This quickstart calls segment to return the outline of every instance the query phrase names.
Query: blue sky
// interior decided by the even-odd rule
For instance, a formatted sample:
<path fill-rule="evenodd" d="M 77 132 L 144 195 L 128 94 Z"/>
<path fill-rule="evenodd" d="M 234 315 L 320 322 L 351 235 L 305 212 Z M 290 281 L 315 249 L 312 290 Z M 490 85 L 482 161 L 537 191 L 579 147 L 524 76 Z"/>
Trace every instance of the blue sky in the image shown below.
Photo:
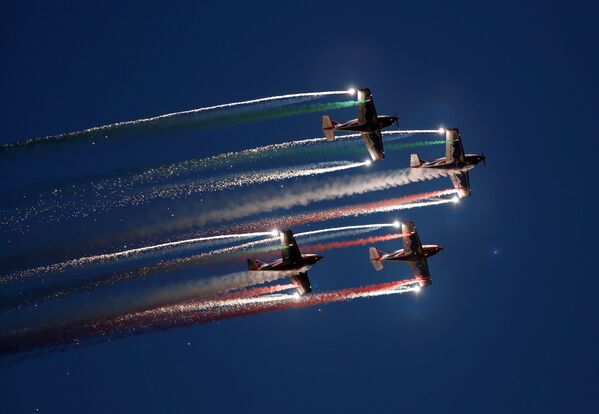
<path fill-rule="evenodd" d="M 597 359 L 599 310 L 593 294 L 598 286 L 592 261 L 595 234 L 592 136 L 597 105 L 596 8 L 585 3 L 438 3 L 356 2 L 287 4 L 263 2 L 248 4 L 51 4 L 21 2 L 2 5 L 0 45 L 4 59 L 0 69 L 0 139 L 2 143 L 197 107 L 294 92 L 344 89 L 350 86 L 370 86 L 380 113 L 399 112 L 401 128 L 460 127 L 466 152 L 486 152 L 488 166 L 471 172 L 473 196 L 458 204 L 344 221 L 353 224 L 409 219 L 416 221 L 423 243 L 440 243 L 446 248 L 430 261 L 434 284 L 419 295 L 392 296 L 258 315 L 124 339 L 0 366 L 1 407 L 3 412 L 138 411 L 324 411 L 596 412 L 599 364 Z M 203 156 L 289 140 L 321 135 L 319 113 L 178 134 L 134 138 L 110 147 L 74 149 L 58 153 L 33 153 L 22 164 L 0 163 L 3 187 L 31 179 Z M 390 280 L 407 269 L 389 266 L 379 275 L 369 265 L 365 246 L 331 252 L 309 273 L 316 291 Z M 70 233 L 92 237 L 96 227 L 86 221 L 64 230 L 57 225 L 39 231 L 35 242 L 62 243 Z M 436 181 L 350 199 L 357 203 L 445 186 Z M 375 169 L 406 167 L 410 152 L 399 150 Z M 3 230 L 1 260 L 8 263 L 15 251 L 7 239 L 18 237 Z M 424 159 L 443 155 L 441 146 L 419 151 Z M 335 112 L 333 118 L 351 118 L 352 109 Z M 398 241 L 380 244 L 385 251 L 399 248 Z M 20 245 L 33 241 L 22 235 Z M 117 224 L 118 215 L 105 220 Z"/>

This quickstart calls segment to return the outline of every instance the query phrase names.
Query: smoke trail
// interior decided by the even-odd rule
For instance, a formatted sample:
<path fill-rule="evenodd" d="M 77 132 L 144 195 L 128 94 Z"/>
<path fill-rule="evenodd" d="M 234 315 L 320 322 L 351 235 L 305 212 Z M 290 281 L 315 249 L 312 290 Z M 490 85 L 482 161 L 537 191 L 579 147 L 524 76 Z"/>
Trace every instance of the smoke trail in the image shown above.
<path fill-rule="evenodd" d="M 321 244 L 304 246 L 304 250 L 312 252 L 319 252 L 334 249 L 351 247 L 356 246 L 361 246 L 377 242 L 386 241 L 395 239 L 403 237 L 408 234 L 400 233 L 393 234 L 385 235 L 383 236 L 371 237 L 353 240 L 338 242 L 333 242 Z"/>
<path fill-rule="evenodd" d="M 305 271 L 309 267 L 303 267 L 298 269 L 278 271 L 251 271 L 239 272 L 226 275 L 197 280 L 192 280 L 172 286 L 167 286 L 142 292 L 137 291 L 134 296 L 130 294 L 112 297 L 110 301 L 105 301 L 94 303 L 79 304 L 76 309 L 57 309 L 52 312 L 46 310 L 43 314 L 35 315 L 25 322 L 21 321 L 14 327 L 0 336 L 1 342 L 5 339 L 4 336 L 15 336 L 26 335 L 30 332 L 43 331 L 52 331 L 68 326 L 82 324 L 93 324 L 104 319 L 113 318 L 125 313 L 138 312 L 144 310 L 190 300 L 196 298 L 204 298 L 265 283 L 292 276 Z"/>
<path fill-rule="evenodd" d="M 326 148 L 338 147 L 342 144 L 349 143 L 349 138 L 361 137 L 359 133 L 338 136 L 336 141 L 332 143 L 327 142 L 325 137 L 301 139 L 277 144 L 272 144 L 239 151 L 219 154 L 205 158 L 187 160 L 163 166 L 150 167 L 140 171 L 120 171 L 121 175 L 127 174 L 126 182 L 131 184 L 148 183 L 160 178 L 172 178 L 201 171 L 205 169 L 251 161 L 267 157 L 272 157 L 284 155 L 294 155 L 306 151 L 310 152 L 310 148 L 318 147 L 326 153 Z M 381 132 L 386 136 L 385 141 L 390 143 L 396 139 L 404 139 L 416 133 L 427 133 L 436 132 L 436 130 L 394 130 Z M 103 190 L 116 187 L 120 188 L 123 183 L 122 179 L 117 180 L 107 179 L 94 184 L 94 189 Z M 353 145 L 359 148 L 363 145 L 361 141 L 356 141 Z"/>
<path fill-rule="evenodd" d="M 0 296 L 0 310 L 19 309 L 37 305 L 46 300 L 55 301 L 69 296 L 96 288 L 106 287 L 122 281 L 148 276 L 155 273 L 171 270 L 184 266 L 188 266 L 228 260 L 265 253 L 279 253 L 284 247 L 280 245 L 278 236 L 232 246 L 185 258 L 175 259 L 153 265 L 142 266 L 141 268 L 105 274 L 83 280 L 78 280 L 46 285 L 42 288 L 30 290 L 11 296 Z M 116 259 L 154 250 L 162 251 L 173 244 L 177 245 L 192 244 L 200 240 L 223 238 L 237 235 L 224 235 L 190 239 L 107 254 L 80 258 L 44 267 L 40 267 L 15 274 L 4 276 L 2 280 L 6 282 L 24 279 L 42 275 L 47 279 L 51 276 L 50 272 L 64 271 L 68 268 Z M 313 242 L 333 238 L 346 237 L 380 229 L 386 227 L 395 227 L 395 224 L 381 223 L 377 224 L 348 226 L 297 233 L 295 236 L 303 242 Z M 262 233 L 249 233 L 255 235 L 270 235 L 270 232 Z M 257 246 L 268 245 L 263 247 Z"/>
<path fill-rule="evenodd" d="M 124 191 L 125 187 L 106 193 L 97 192 L 96 197 L 87 199 L 85 192 L 76 191 L 77 197 L 68 201 L 62 201 L 65 196 L 61 193 L 47 200 L 40 197 L 36 204 L 30 207 L 13 209 L 10 213 L 0 210 L 3 217 L 2 224 L 14 224 L 37 217 L 46 222 L 57 222 L 68 218 L 87 217 L 90 211 L 100 212 L 119 207 L 142 205 L 158 199 L 173 199 L 187 197 L 194 194 L 220 191 L 229 189 L 275 181 L 326 174 L 360 167 L 371 164 L 368 162 L 332 161 L 295 167 L 291 167 L 252 172 L 244 172 L 211 178 L 174 184 L 167 184 L 160 186 L 153 186 L 146 190 L 136 190 Z"/>
<path fill-rule="evenodd" d="M 182 303 L 174 303 L 139 312 L 133 312 L 119 316 L 75 323 L 64 324 L 41 330 L 13 332 L 2 335 L 0 342 L 0 356 L 7 356 L 52 346 L 76 344 L 94 337 L 105 340 L 130 335 L 170 329 L 229 318 L 295 308 L 299 308 L 369 297 L 418 291 L 419 278 L 405 280 L 321 293 L 315 293 L 299 297 L 292 295 L 273 295 L 250 297 L 241 295 L 231 299 L 218 300 L 213 299 Z"/>
<path fill-rule="evenodd" d="M 339 135 L 334 143 L 328 143 L 324 137 L 298 140 L 239 151 L 220 154 L 204 158 L 183 161 L 162 166 L 149 167 L 139 170 L 123 169 L 115 171 L 111 174 L 119 178 L 107 178 L 103 175 L 82 177 L 77 184 L 71 179 L 44 181 L 29 185 L 24 189 L 11 192 L 5 191 L 3 203 L 19 205 L 31 198 L 23 198 L 24 194 L 40 193 L 35 206 L 24 208 L 9 218 L 2 219 L 6 223 L 23 221 L 28 215 L 45 213 L 48 208 L 45 204 L 53 201 L 57 203 L 75 197 L 93 196 L 98 197 L 110 192 L 120 194 L 139 184 L 151 184 L 158 180 L 181 178 L 185 176 L 195 177 L 200 171 L 221 166 L 229 166 L 254 160 L 285 156 L 312 158 L 317 154 L 340 155 L 362 153 L 364 149 L 361 141 L 354 141 L 347 139 L 360 137 L 360 134 Z M 393 130 L 384 132 L 387 151 L 395 151 L 403 149 L 441 144 L 445 141 L 426 141 L 396 145 L 393 141 L 406 138 L 418 133 L 433 133 L 437 130 Z M 3 212 L 2 216 L 8 216 L 8 212 Z"/>
<path fill-rule="evenodd" d="M 275 101 L 283 101 L 278 104 L 289 104 L 313 99 L 317 99 L 324 96 L 348 94 L 348 91 L 325 91 L 323 92 L 316 92 L 293 94 L 274 96 L 238 102 L 217 105 L 172 113 L 129 121 L 124 121 L 96 127 L 89 128 L 84 130 L 65 133 L 56 135 L 33 138 L 2 145 L 1 150 L 5 151 L 15 148 L 29 147 L 41 143 L 59 142 L 70 139 L 102 134 L 129 127 L 136 127 L 148 125 L 159 125 L 164 122 L 176 120 L 187 117 L 193 117 L 205 113 L 217 110 L 260 104 L 271 103 Z"/>
<path fill-rule="evenodd" d="M 212 300 L 218 301 L 238 299 L 249 298 L 258 296 L 263 295 L 276 293 L 287 290 L 295 290 L 296 286 L 292 284 L 278 284 L 274 285 L 270 285 L 264 286 L 245 289 L 229 293 L 221 294 L 212 298 L 207 299 Z M 181 305 L 190 304 L 194 302 L 191 301 L 182 303 Z"/>
<path fill-rule="evenodd" d="M 234 220 L 279 209 L 288 209 L 298 206 L 305 206 L 316 202 L 336 199 L 349 196 L 384 190 L 420 181 L 424 181 L 447 176 L 452 173 L 466 171 L 469 167 L 459 170 L 427 169 L 402 169 L 366 175 L 346 176 L 333 178 L 309 185 L 305 184 L 290 186 L 284 198 L 278 194 L 268 194 L 265 190 L 258 194 L 250 194 L 244 199 L 244 203 L 224 204 L 220 202 L 218 206 L 213 206 L 210 210 L 194 216 L 183 213 L 184 218 L 168 223 L 161 223 L 144 229 L 140 228 L 135 231 L 137 235 L 141 237 L 151 235 L 158 231 L 168 231 L 195 226 L 203 226 L 207 224 Z M 190 205 L 190 211 L 197 211 L 196 205 Z M 203 208 L 208 209 L 207 203 L 202 203 Z"/>
<path fill-rule="evenodd" d="M 272 218 L 256 220 L 242 224 L 231 226 L 228 229 L 235 231 L 251 231 L 258 228 L 270 228 L 284 226 L 290 227 L 348 217 L 355 217 L 367 214 L 400 210 L 412 208 L 420 206 L 431 205 L 453 202 L 455 198 L 443 199 L 439 198 L 457 194 L 454 189 L 441 190 L 410 195 L 374 202 L 357 204 L 341 207 L 325 209 L 317 211 L 292 215 L 288 215 Z"/>
<path fill-rule="evenodd" d="M 310 213 L 305 213 L 263 220 L 234 226 L 231 230 L 240 231 L 250 231 L 258 228 L 289 227 L 347 217 L 356 217 L 362 215 L 393 211 L 444 204 L 454 202 L 454 198 L 440 198 L 456 194 L 455 189 L 447 189 L 379 201 L 323 210 Z M 108 286 L 118 282 L 147 276 L 181 267 L 216 262 L 238 257 L 241 251 L 246 256 L 262 253 L 275 252 L 281 249 L 281 245 L 259 247 L 278 242 L 278 237 L 273 237 L 215 250 L 184 258 L 180 258 L 141 267 L 137 269 L 118 272 L 100 276 L 79 286 L 64 288 L 59 288 L 54 291 L 56 297 L 84 291 L 92 288 Z M 319 233 L 321 230 L 294 234 L 297 238 Z M 343 231 L 342 228 L 335 228 L 335 231 Z M 47 296 L 42 294 L 42 298 Z M 355 226 L 347 226 L 351 228 Z"/>
<path fill-rule="evenodd" d="M 205 158 L 184 161 L 164 166 L 151 167 L 130 176 L 128 180 L 132 182 L 147 182 L 160 177 L 172 177 L 193 172 L 198 172 L 204 169 L 225 165 L 233 165 L 240 162 L 247 162 L 266 157 L 271 157 L 285 155 L 292 155 L 303 152 L 312 147 L 327 148 L 337 147 L 352 138 L 360 137 L 360 134 L 347 134 L 338 136 L 336 141 L 332 143 L 327 142 L 325 137 L 309 138 L 268 145 L 239 151 L 219 154 Z M 404 139 L 415 133 L 424 133 L 437 132 L 433 130 L 393 130 L 381 132 L 386 136 L 385 141 L 391 141 L 395 138 Z M 355 141 L 356 147 L 363 144 L 359 141 Z M 103 187 L 109 184 L 105 182 L 98 187 Z"/>
<path fill-rule="evenodd" d="M 272 235 L 272 232 L 259 232 L 235 234 L 227 234 L 203 237 L 167 242 L 159 244 L 115 252 L 83 257 L 62 262 L 46 266 L 42 266 L 35 268 L 0 276 L 0 286 L 18 280 L 22 280 L 42 273 L 46 273 L 62 271 L 70 267 L 78 267 L 94 263 L 111 261 L 123 258 L 127 258 L 142 254 L 160 251 L 177 247 L 192 245 L 209 241 L 215 241 L 217 240 L 225 242 L 237 239 L 249 238 L 263 236 Z"/>
<path fill-rule="evenodd" d="M 236 231 L 247 231 L 266 228 L 287 228 L 305 224 L 330 220 L 347 217 L 356 217 L 362 215 L 401 210 L 450 203 L 454 202 L 454 198 L 440 198 L 456 194 L 454 189 L 443 190 L 411 195 L 381 201 L 328 209 L 310 213 L 305 213 L 257 221 L 250 223 L 242 224 L 232 227 Z M 247 256 L 255 254 L 273 252 L 280 250 L 281 245 L 259 247 L 278 242 L 278 237 L 273 237 L 215 250 L 184 258 L 175 259 L 129 271 L 115 273 L 96 281 L 84 289 L 108 285 L 133 278 L 145 277 L 152 274 L 169 270 L 184 266 L 192 266 L 225 260 L 239 256 L 240 252 Z M 340 232 L 348 230 L 353 231 L 359 228 L 394 226 L 394 224 L 375 224 L 377 225 L 351 226 L 305 232 L 295 234 L 296 238 L 300 238 L 328 231 Z"/>

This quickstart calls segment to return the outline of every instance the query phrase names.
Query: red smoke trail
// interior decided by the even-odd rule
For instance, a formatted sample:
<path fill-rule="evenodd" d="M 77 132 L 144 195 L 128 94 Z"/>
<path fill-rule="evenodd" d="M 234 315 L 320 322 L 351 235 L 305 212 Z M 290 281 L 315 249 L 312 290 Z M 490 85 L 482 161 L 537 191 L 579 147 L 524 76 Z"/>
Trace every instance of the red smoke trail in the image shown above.
<path fill-rule="evenodd" d="M 300 250 L 310 253 L 355 246 L 362 246 L 368 244 L 396 239 L 409 234 L 396 233 L 380 236 L 374 236 L 366 238 L 361 238 L 339 242 L 333 242 L 310 245 L 302 246 Z M 280 256 L 280 247 L 278 247 L 273 249 L 273 251 L 266 252 L 258 257 L 262 260 L 269 260 Z M 244 260 L 249 256 L 247 252 L 241 251 L 236 254 L 233 254 L 229 256 L 232 260 Z"/>
<path fill-rule="evenodd" d="M 273 295 L 244 298 L 243 295 L 251 295 L 258 291 L 249 289 L 234 299 L 218 300 L 201 300 L 165 306 L 149 310 L 127 314 L 114 318 L 97 320 L 69 325 L 62 325 L 40 331 L 28 331 L 7 335 L 0 340 L 0 357 L 56 346 L 79 345 L 83 340 L 90 339 L 105 340 L 135 334 L 152 332 L 248 315 L 295 308 L 301 308 L 378 295 L 400 293 L 399 289 L 418 282 L 421 278 L 414 278 L 405 280 L 345 289 L 296 297 L 291 295 Z M 275 290 L 290 285 L 279 285 Z"/>
<path fill-rule="evenodd" d="M 295 285 L 291 284 L 279 284 L 275 285 L 252 288 L 244 289 L 237 292 L 233 292 L 219 295 L 210 300 L 219 301 L 232 299 L 247 298 L 268 294 L 276 293 L 287 290 L 296 289 Z M 187 304 L 194 303 L 194 301 L 191 301 Z"/>
<path fill-rule="evenodd" d="M 338 248 L 342 248 L 356 246 L 360 246 L 377 242 L 386 241 L 395 239 L 400 238 L 409 234 L 400 233 L 391 234 L 382 236 L 376 236 L 365 238 L 356 239 L 347 241 L 339 242 L 334 242 L 311 245 L 303 247 L 307 252 L 316 252 L 334 249 Z"/>
<path fill-rule="evenodd" d="M 373 213 L 397 206 L 415 203 L 450 195 L 455 193 L 455 189 L 448 189 L 436 191 L 416 194 L 374 202 L 358 204 L 343 207 L 327 209 L 309 213 L 305 213 L 274 218 L 260 220 L 227 228 L 227 231 L 248 231 L 248 229 L 286 228 L 334 219 Z"/>
<path fill-rule="evenodd" d="M 320 305 L 374 295 L 379 295 L 391 293 L 400 293 L 396 289 L 420 282 L 421 278 L 413 278 L 404 280 L 344 289 L 335 291 L 320 293 L 314 293 L 299 297 L 289 295 L 258 298 L 255 302 L 243 303 L 235 302 L 239 297 L 234 299 L 217 301 L 200 300 L 182 305 L 172 305 L 122 316 L 106 327 L 108 331 L 119 331 L 136 327 L 143 327 L 147 331 L 162 330 L 221 320 L 229 318 L 294 308 L 300 308 Z M 103 336 L 110 333 L 103 331 Z"/>

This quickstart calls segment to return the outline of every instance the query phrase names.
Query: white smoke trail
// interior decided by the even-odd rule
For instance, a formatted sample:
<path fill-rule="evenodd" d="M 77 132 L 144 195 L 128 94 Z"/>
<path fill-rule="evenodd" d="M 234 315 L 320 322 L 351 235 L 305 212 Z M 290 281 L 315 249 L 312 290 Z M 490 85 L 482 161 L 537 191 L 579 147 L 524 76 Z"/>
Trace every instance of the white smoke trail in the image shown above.
<path fill-rule="evenodd" d="M 169 230 L 188 227 L 195 225 L 199 226 L 238 219 L 261 213 L 271 212 L 277 209 L 288 209 L 298 206 L 304 206 L 316 202 L 336 199 L 349 196 L 384 190 L 420 181 L 430 180 L 441 177 L 446 177 L 450 174 L 470 170 L 471 166 L 460 170 L 448 169 L 401 169 L 393 171 L 364 175 L 337 177 L 326 180 L 321 180 L 316 184 L 289 186 L 286 193 L 283 197 L 280 192 L 267 194 L 263 192 L 246 196 L 242 204 L 237 203 L 226 205 L 220 204 L 211 210 L 195 216 L 183 213 L 184 218 L 174 222 L 160 224 L 150 229 L 139 230 L 142 235 L 144 231 Z M 196 206 L 192 206 L 193 213 L 197 210 Z M 207 208 L 205 203 L 203 208 Z"/>
<path fill-rule="evenodd" d="M 130 176 L 127 180 L 128 183 L 136 183 L 149 182 L 159 177 L 172 177 L 180 174 L 194 171 L 198 171 L 209 166 L 222 165 L 239 160 L 243 160 L 247 161 L 264 156 L 275 155 L 279 152 L 308 145 L 321 144 L 326 143 L 326 137 L 317 137 L 290 141 L 281 143 L 252 148 L 235 152 L 224 153 L 201 159 L 188 160 L 163 166 L 149 168 L 139 173 Z M 389 131 L 382 131 L 382 135 L 391 136 L 399 135 L 400 139 L 412 134 L 425 133 L 438 133 L 438 130 L 393 130 Z M 111 180 L 104 180 L 94 185 L 94 187 L 100 190 L 109 188 L 122 186 L 123 180 Z M 335 136 L 339 140 L 362 137 L 360 133 Z"/>
<path fill-rule="evenodd" d="M 159 198 L 174 199 L 198 193 L 220 191 L 233 188 L 295 178 L 319 175 L 347 170 L 364 166 L 370 165 L 370 162 L 332 161 L 296 167 L 291 167 L 254 172 L 242 172 L 227 176 L 176 184 L 166 185 L 159 187 L 153 187 L 148 191 L 137 193 L 129 194 L 114 202 L 114 206 L 137 205 Z"/>
<path fill-rule="evenodd" d="M 193 245 L 199 243 L 218 240 L 223 241 L 228 241 L 236 239 L 257 237 L 274 234 L 273 232 L 254 232 L 252 233 L 230 234 L 193 238 L 147 246 L 109 253 L 83 257 L 62 262 L 46 266 L 42 266 L 6 275 L 0 276 L 0 285 L 8 283 L 18 279 L 25 279 L 40 274 L 61 271 L 69 267 L 77 267 L 89 264 L 115 260 L 129 257 L 141 254 L 154 252 L 166 249 L 171 249 L 177 247 Z"/>
<path fill-rule="evenodd" d="M 313 299 L 310 296 L 300 297 L 296 294 L 270 294 L 254 297 L 223 300 L 214 300 L 210 301 L 189 303 L 178 306 L 178 311 L 188 311 L 192 310 L 199 311 L 216 308 L 239 307 L 255 304 L 260 304 L 284 301 L 299 303 L 304 300 L 309 302 Z M 345 294 L 341 299 L 334 299 L 331 301 L 342 300 L 350 300 L 362 298 L 367 298 L 413 292 L 418 292 L 422 289 L 416 283 L 408 285 L 396 287 L 382 290 L 359 292 Z"/>
<path fill-rule="evenodd" d="M 56 199 L 51 198 L 45 199 L 40 197 L 36 205 L 23 208 L 18 207 L 9 213 L 0 209 L 2 218 L 0 224 L 10 224 L 6 220 L 10 220 L 11 225 L 37 217 L 42 217 L 47 221 L 55 222 L 69 218 L 87 217 L 90 211 L 100 212 L 119 207 L 142 205 L 157 199 L 173 199 L 190 196 L 194 194 L 213 192 L 274 181 L 282 181 L 287 179 L 319 175 L 347 170 L 364 166 L 370 165 L 370 161 L 361 162 L 343 161 L 331 161 L 301 166 L 267 170 L 254 172 L 243 172 L 201 180 L 158 186 L 152 186 L 147 190 L 136 191 L 132 188 L 127 192 L 124 188 L 133 186 L 131 182 L 120 179 L 113 180 L 113 184 L 120 183 L 120 188 L 114 187 L 109 190 L 101 191 L 97 188 L 95 197 L 90 201 L 83 190 L 79 199 L 62 201 L 62 194 L 58 193 Z"/>
<path fill-rule="evenodd" d="M 210 258 L 226 257 L 229 255 L 257 248 L 261 246 L 272 244 L 272 250 L 276 250 L 280 249 L 280 237 L 273 237 L 269 238 L 253 241 L 218 249 L 181 259 L 175 259 L 170 263 L 173 265 L 181 264 L 187 262 L 201 261 Z M 395 226 L 395 224 L 382 223 L 382 224 L 348 226 L 296 233 L 294 236 L 304 242 L 311 242 L 350 235 L 368 230 L 374 230 L 386 227 Z M 317 235 L 319 237 L 308 237 L 305 241 L 303 237 Z M 328 235 L 325 233 L 336 233 Z M 274 232 L 279 230 L 272 230 Z"/>
<path fill-rule="evenodd" d="M 346 230 L 350 230 L 367 229 L 389 227 L 394 227 L 398 228 L 400 224 L 392 223 L 380 223 L 376 224 L 358 225 L 351 226 L 337 227 L 303 232 L 295 234 L 295 237 L 299 237 L 324 233 L 345 231 Z"/>
<path fill-rule="evenodd" d="M 454 196 L 453 198 L 437 200 L 429 201 L 417 202 L 399 205 L 382 207 L 367 211 L 362 212 L 361 215 L 373 214 L 380 212 L 387 212 L 401 210 L 423 207 L 445 204 L 452 203 L 456 203 L 456 199 Z"/>

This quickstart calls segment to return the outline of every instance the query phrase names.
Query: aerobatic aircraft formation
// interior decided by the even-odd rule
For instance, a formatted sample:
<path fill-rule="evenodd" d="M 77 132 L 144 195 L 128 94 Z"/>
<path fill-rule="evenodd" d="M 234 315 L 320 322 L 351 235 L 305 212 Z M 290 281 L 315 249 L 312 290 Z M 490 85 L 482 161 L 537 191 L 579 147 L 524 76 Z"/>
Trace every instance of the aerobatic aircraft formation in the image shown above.
<path fill-rule="evenodd" d="M 291 94 L 220 105 L 102 126 L 75 132 L 25 140 L 3 146 L 0 156 L 16 157 L 33 147 L 57 149 L 74 141 L 94 145 L 125 138 L 131 129 L 136 133 L 192 126 L 209 126 L 319 112 L 323 137 L 306 139 L 125 170 L 71 182 L 47 179 L 12 191 L 0 207 L 6 232 L 12 231 L 23 246 L 0 265 L 0 358 L 47 349 L 62 349 L 89 339 L 108 339 L 253 314 L 396 293 L 416 292 L 432 284 L 434 269 L 427 260 L 444 249 L 438 244 L 422 244 L 413 221 L 353 225 L 305 230 L 302 226 L 340 219 L 357 219 L 365 216 L 455 202 L 471 195 L 469 171 L 486 158 L 482 155 L 465 153 L 459 129 L 400 130 L 398 115 L 378 115 L 370 88 L 353 90 Z M 322 290 L 313 285 L 319 267 L 307 272 L 327 255 L 320 252 L 363 245 L 363 256 L 351 258 L 371 262 L 373 278 L 386 266 L 402 273 L 405 268 L 390 262 L 404 262 L 410 276 L 396 281 L 331 291 Z M 427 162 L 413 152 L 405 168 L 339 176 L 375 163 L 377 167 L 387 166 L 392 151 L 445 144 L 445 156 Z M 370 194 L 434 178 L 449 179 L 452 188 L 383 199 Z M 63 223 L 65 245 L 47 246 L 36 251 L 35 229 L 58 228 Z M 367 153 L 371 156 L 365 161 L 340 160 L 312 162 L 317 155 Z M 355 195 L 371 198 L 366 203 L 344 204 L 315 209 L 311 205 Z M 110 224 L 110 212 L 132 210 L 130 221 L 134 230 L 120 231 L 119 222 Z M 358 118 L 340 123 L 333 121 L 327 111 L 354 107 Z M 92 214 L 96 215 L 85 223 L 94 228 L 94 243 L 85 240 L 74 224 Z M 445 139 L 405 144 L 400 140 L 420 133 L 443 134 Z M 347 94 L 355 95 L 355 100 L 306 105 L 302 102 Z M 219 262 L 232 267 L 231 273 L 192 277 L 199 268 L 212 272 Z M 256 161 L 284 159 L 282 168 L 252 169 Z M 399 249 L 388 253 L 379 249 L 376 244 L 401 240 Z M 314 176 L 308 187 L 295 181 L 284 188 L 280 181 Z M 366 237 L 364 233 L 389 228 L 397 233 Z M 311 165 L 288 166 L 303 157 L 310 158 Z M 134 288 L 104 295 L 89 292 L 107 292 L 134 284 Z M 244 191 L 243 202 L 234 198 L 237 188 Z M 153 276 L 173 275 L 153 285 Z M 165 209 L 159 220 L 148 222 L 161 208 Z M 248 186 L 262 186 L 260 191 L 245 191 Z M 87 304 L 84 297 L 102 299 Z M 392 157 L 402 163 L 407 157 Z M 246 170 L 230 172 L 233 167 Z"/>

